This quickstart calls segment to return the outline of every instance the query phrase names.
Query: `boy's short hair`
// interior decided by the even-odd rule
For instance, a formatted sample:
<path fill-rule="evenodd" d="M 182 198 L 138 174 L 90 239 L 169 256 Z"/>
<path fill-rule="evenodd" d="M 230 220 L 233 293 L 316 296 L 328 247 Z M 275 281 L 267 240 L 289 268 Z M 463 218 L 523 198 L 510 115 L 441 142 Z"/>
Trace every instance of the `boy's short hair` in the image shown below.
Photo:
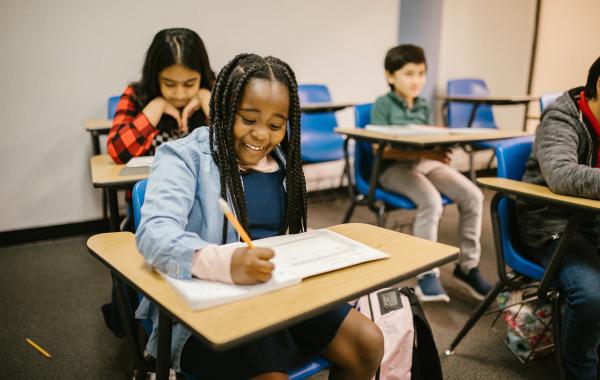
<path fill-rule="evenodd" d="M 400 69 L 408 63 L 423 64 L 427 65 L 424 50 L 418 46 L 410 44 L 403 44 L 390 49 L 387 53 L 385 58 L 384 65 L 385 70 L 392 73 Z"/>
<path fill-rule="evenodd" d="M 600 75 L 600 58 L 599 56 L 591 66 L 589 70 L 587 80 L 584 91 L 586 98 L 590 99 L 592 98 L 596 98 L 598 94 L 597 91 L 597 87 L 598 79 Z"/>

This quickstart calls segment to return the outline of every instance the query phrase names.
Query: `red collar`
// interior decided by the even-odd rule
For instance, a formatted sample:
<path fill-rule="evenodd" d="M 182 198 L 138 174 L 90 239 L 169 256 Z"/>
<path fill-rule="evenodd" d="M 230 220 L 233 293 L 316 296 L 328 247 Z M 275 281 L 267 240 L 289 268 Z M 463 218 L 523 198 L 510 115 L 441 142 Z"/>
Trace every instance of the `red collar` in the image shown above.
<path fill-rule="evenodd" d="M 588 121 L 591 123 L 595 130 L 598 137 L 600 137 L 600 124 L 593 113 L 590 108 L 587 100 L 585 97 L 584 91 L 580 92 L 580 97 L 578 101 L 578 106 L 581 111 Z"/>
<path fill-rule="evenodd" d="M 590 108 L 587 100 L 585 97 L 584 91 L 582 91 L 577 104 L 583 115 L 591 124 L 595 132 L 597 139 L 600 139 L 600 124 L 593 113 Z M 596 154 L 597 158 L 595 167 L 600 167 L 600 145 Z"/>

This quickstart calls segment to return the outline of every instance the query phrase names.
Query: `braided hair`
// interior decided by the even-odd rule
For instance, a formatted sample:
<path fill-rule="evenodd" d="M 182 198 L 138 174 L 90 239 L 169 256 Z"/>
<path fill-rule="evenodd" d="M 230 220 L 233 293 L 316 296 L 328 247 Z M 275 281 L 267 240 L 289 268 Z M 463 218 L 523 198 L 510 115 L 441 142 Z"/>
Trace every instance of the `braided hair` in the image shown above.
<path fill-rule="evenodd" d="M 288 88 L 289 96 L 288 131 L 280 145 L 287 160 L 285 175 L 287 187 L 287 198 L 285 216 L 281 234 L 288 232 L 292 234 L 305 232 L 307 224 L 307 209 L 305 180 L 300 153 L 300 108 L 296 78 L 294 73 L 288 64 L 274 57 L 264 58 L 254 54 L 240 54 L 228 63 L 218 75 L 211 95 L 209 113 L 209 136 L 211 153 L 220 171 L 221 196 L 226 200 L 229 193 L 236 214 L 245 231 L 250 231 L 245 199 L 240 172 L 234 147 L 233 128 L 237 112 L 246 86 L 252 78 L 278 82 Z M 228 223 L 224 216 L 222 241 L 226 242 Z"/>

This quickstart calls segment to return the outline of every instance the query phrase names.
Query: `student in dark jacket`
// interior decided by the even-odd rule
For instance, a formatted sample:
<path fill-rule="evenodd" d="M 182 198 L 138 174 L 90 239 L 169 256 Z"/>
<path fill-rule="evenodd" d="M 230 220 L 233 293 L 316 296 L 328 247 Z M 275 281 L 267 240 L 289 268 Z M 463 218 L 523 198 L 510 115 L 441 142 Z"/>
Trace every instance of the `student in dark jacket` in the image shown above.
<path fill-rule="evenodd" d="M 540 126 L 536 132 L 536 140 L 523 177 L 524 182 L 548 186 L 555 193 L 594 199 L 600 199 L 600 150 L 598 144 L 600 133 L 600 57 L 590 67 L 586 85 L 567 91 L 543 112 Z M 582 223 L 578 231 L 570 243 L 556 279 L 556 284 L 565 297 L 562 334 L 564 343 L 562 350 L 566 372 L 569 379 L 597 379 L 598 349 L 600 338 L 600 220 L 596 218 Z M 543 265 L 547 265 L 560 240 L 570 214 L 568 210 L 524 202 L 518 202 L 519 228 L 523 242 L 530 247 L 534 258 Z"/>

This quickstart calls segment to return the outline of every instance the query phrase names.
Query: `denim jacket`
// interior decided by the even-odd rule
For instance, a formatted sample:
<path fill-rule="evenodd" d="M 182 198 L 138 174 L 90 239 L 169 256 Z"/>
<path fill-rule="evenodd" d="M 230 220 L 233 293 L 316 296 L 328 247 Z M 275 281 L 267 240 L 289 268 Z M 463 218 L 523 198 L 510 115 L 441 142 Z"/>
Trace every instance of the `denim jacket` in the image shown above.
<path fill-rule="evenodd" d="M 218 205 L 220 194 L 220 176 L 218 168 L 210 152 L 208 127 L 202 127 L 195 130 L 186 137 L 161 145 L 156 153 L 148 181 L 144 204 L 141 210 L 141 222 L 136 234 L 137 248 L 143 255 L 147 263 L 161 271 L 175 278 L 188 279 L 192 278 L 191 268 L 194 252 L 210 244 L 222 245 L 223 214 Z M 152 356 L 156 357 L 158 339 L 158 308 L 144 297 L 136 311 L 136 319 L 152 319 L 153 325 L 146 349 Z M 180 371 L 180 359 L 183 346 L 192 333 L 176 322 L 172 327 L 171 362 L 174 369 Z M 226 243 L 239 242 L 239 236 L 233 228 L 229 228 Z M 279 146 L 275 152 L 285 166 L 285 160 Z"/>

